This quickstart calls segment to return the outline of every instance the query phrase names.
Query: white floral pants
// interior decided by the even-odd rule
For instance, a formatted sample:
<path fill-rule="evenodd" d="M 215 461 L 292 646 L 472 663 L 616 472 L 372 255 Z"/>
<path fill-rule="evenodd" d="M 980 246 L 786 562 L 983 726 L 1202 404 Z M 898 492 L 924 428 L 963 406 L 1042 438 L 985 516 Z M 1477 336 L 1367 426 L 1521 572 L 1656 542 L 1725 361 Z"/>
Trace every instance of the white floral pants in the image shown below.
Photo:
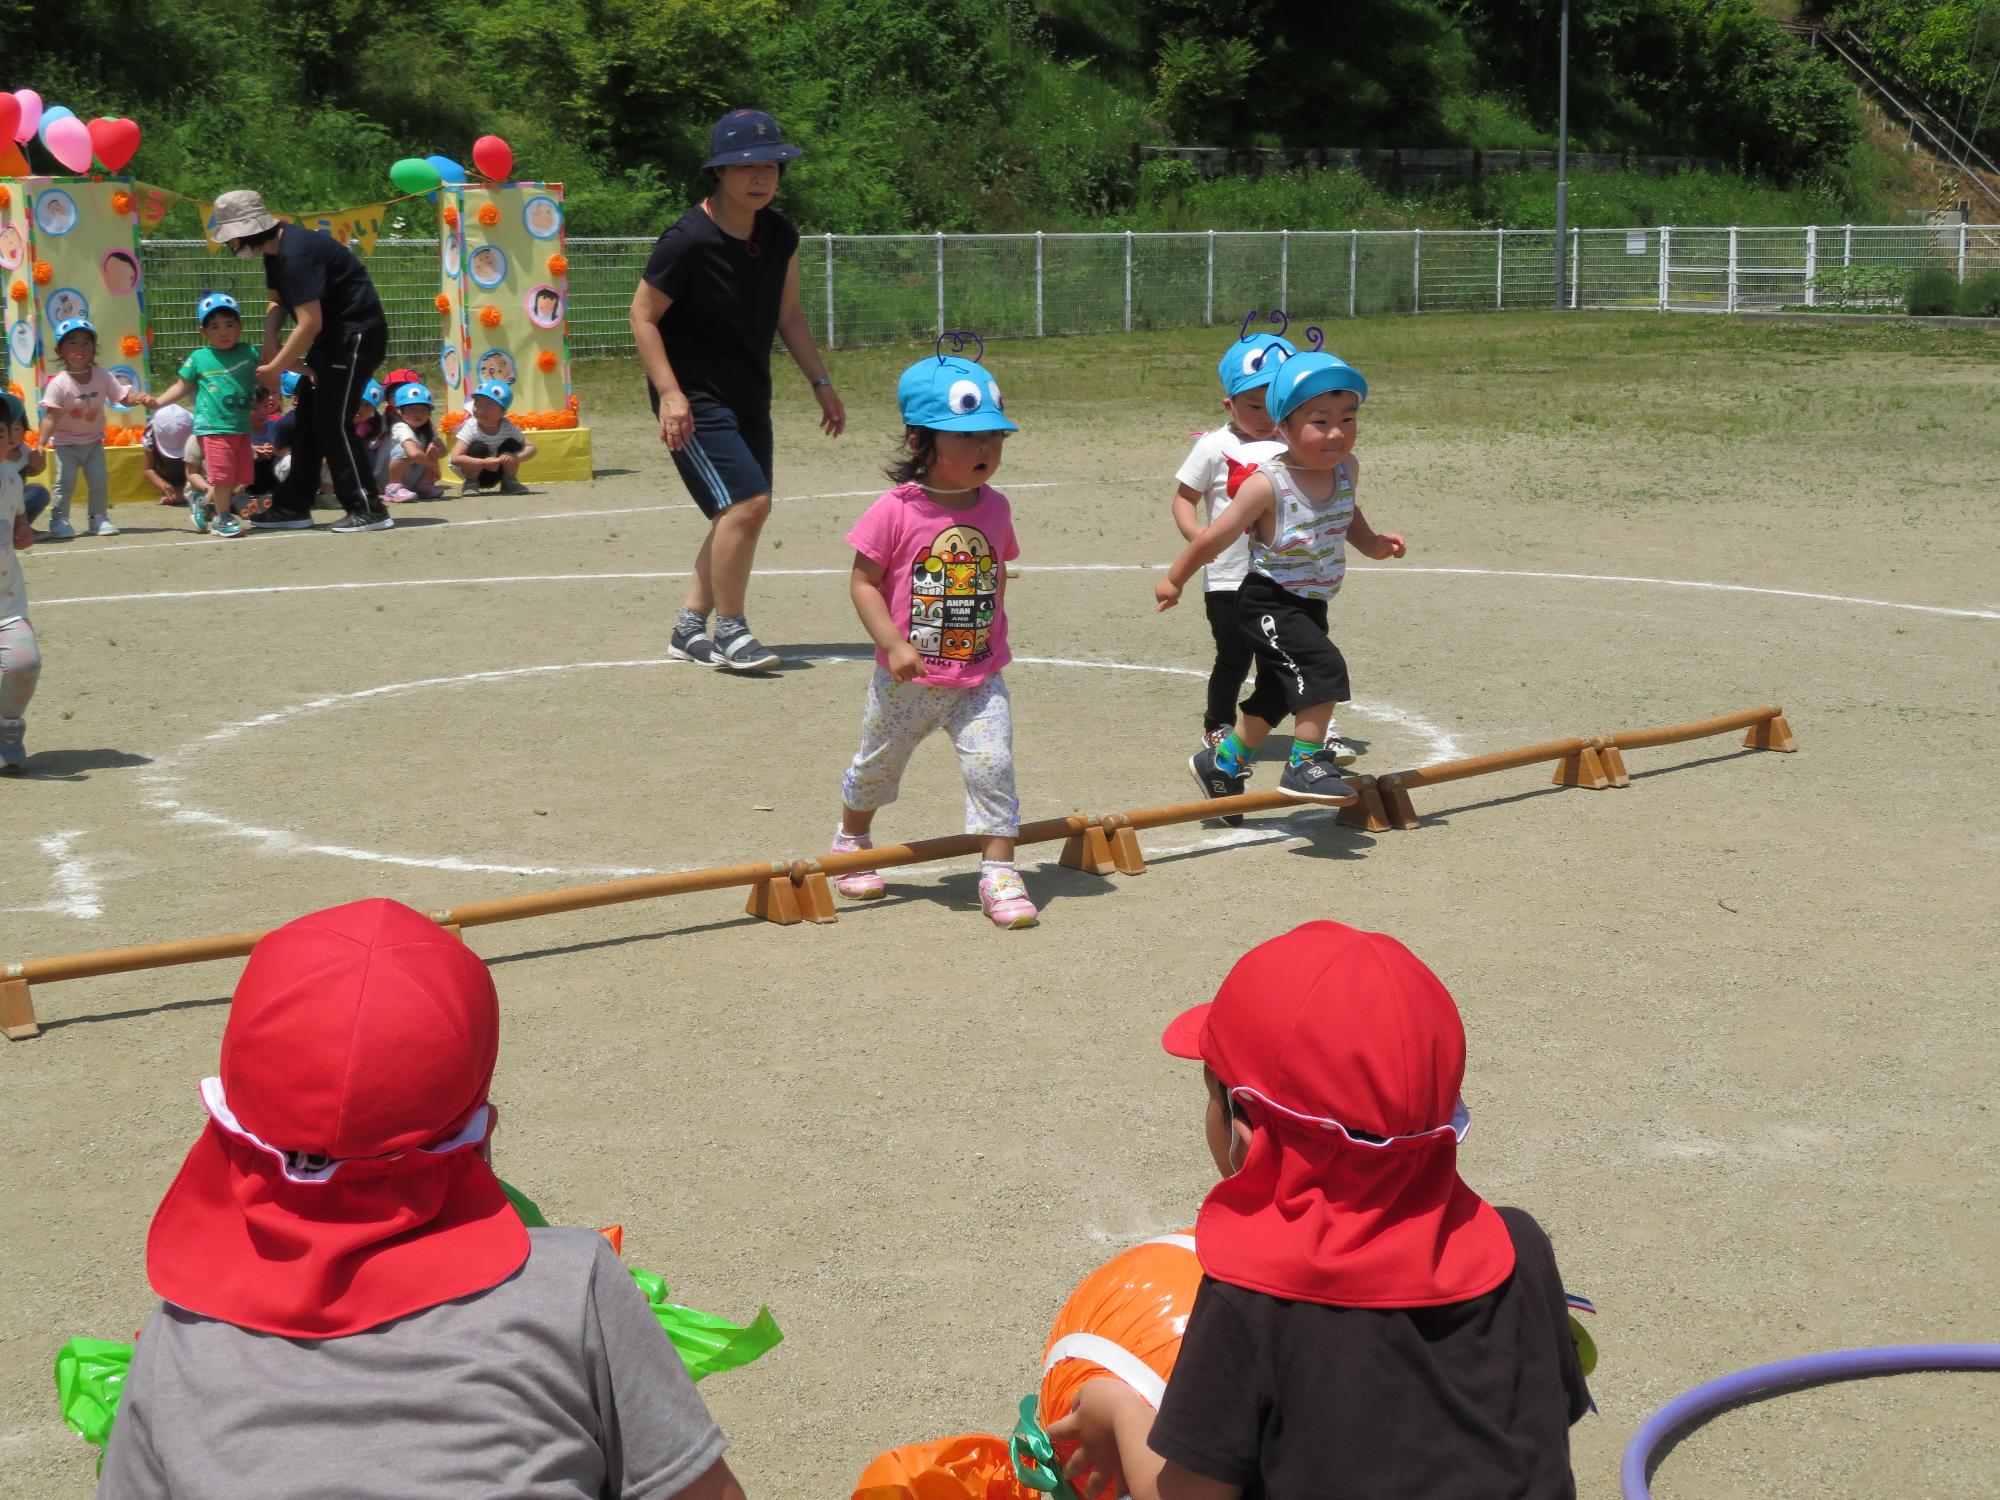
<path fill-rule="evenodd" d="M 1013 774 L 1011 702 L 1000 673 L 971 688 L 899 683 L 878 663 L 870 682 L 864 710 L 861 746 L 842 779 L 844 805 L 856 811 L 873 811 L 896 800 L 903 771 L 919 743 L 935 733 L 948 734 L 958 754 L 966 789 L 966 832 L 982 836 L 1012 838 L 1019 829 L 1019 808 Z"/>

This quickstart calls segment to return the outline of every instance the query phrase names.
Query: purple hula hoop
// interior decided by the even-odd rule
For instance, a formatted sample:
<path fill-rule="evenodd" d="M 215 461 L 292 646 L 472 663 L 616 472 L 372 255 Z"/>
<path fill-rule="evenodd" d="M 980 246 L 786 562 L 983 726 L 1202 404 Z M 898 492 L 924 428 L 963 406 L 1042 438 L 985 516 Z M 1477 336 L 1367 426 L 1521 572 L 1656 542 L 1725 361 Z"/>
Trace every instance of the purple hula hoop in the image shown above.
<path fill-rule="evenodd" d="M 1925 1371 L 2000 1371 L 2000 1344 L 1930 1344 L 1890 1346 L 1815 1354 L 1760 1365 L 1707 1382 L 1672 1399 L 1639 1426 L 1623 1452 L 1620 1473 L 1624 1500 L 1652 1500 L 1648 1473 L 1654 1450 L 1670 1435 L 1700 1417 L 1747 1397 L 1815 1382 Z"/>

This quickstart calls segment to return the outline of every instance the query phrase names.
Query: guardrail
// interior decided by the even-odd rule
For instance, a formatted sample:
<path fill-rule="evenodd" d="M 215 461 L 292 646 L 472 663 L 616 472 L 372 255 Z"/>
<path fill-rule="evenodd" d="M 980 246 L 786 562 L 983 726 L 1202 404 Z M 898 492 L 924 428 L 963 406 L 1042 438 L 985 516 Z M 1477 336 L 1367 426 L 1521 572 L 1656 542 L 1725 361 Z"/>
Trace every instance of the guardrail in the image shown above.
<path fill-rule="evenodd" d="M 955 835 L 819 857 L 748 862 L 486 900 L 433 911 L 430 918 L 449 931 L 733 887 L 749 887 L 746 912 L 779 925 L 837 920 L 827 877 L 857 870 L 911 866 L 979 852 L 984 840 L 978 835 Z M 1579 736 L 1371 777 L 1349 777 L 1350 799 L 1338 816 L 1342 824 L 1372 832 L 1420 827 L 1409 790 L 1554 761 L 1553 785 L 1597 789 L 1629 786 L 1621 751 L 1674 744 L 1746 729 L 1745 748 L 1790 752 L 1797 747 L 1781 707 L 1769 704 L 1690 723 L 1602 736 Z M 1019 845 L 1064 842 L 1060 865 L 1096 875 L 1144 873 L 1145 861 L 1136 836 L 1139 830 L 1306 805 L 1271 790 L 1225 798 L 1099 815 L 1071 814 L 1021 826 Z M 264 930 L 17 961 L 0 966 L 0 1031 L 11 1041 L 39 1035 L 34 986 L 248 956 Z"/>

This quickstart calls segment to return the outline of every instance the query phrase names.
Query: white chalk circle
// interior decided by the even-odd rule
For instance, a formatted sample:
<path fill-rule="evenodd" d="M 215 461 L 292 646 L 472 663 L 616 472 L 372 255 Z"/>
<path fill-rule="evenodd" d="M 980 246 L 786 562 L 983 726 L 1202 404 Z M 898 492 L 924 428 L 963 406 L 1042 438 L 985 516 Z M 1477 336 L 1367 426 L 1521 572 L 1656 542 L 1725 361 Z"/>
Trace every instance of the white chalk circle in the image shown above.
<path fill-rule="evenodd" d="M 542 240 L 554 238 L 561 232 L 563 222 L 561 208 L 551 197 L 537 196 L 528 200 L 522 210 L 524 226 L 532 237 Z"/>
<path fill-rule="evenodd" d="M 74 229 L 78 220 L 78 209 L 69 194 L 59 189 L 46 189 L 38 196 L 35 203 L 35 221 L 43 232 L 56 237 L 66 236 Z"/>

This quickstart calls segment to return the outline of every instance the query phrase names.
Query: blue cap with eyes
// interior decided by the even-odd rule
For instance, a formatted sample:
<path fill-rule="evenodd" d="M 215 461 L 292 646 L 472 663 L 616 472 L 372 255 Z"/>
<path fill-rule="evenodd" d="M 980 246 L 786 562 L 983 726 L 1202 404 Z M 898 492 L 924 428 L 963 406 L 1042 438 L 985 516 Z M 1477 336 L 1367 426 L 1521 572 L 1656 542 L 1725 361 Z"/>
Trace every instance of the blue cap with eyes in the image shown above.
<path fill-rule="evenodd" d="M 1217 368 L 1225 396 L 1231 399 L 1247 391 L 1267 386 L 1280 365 L 1299 352 L 1286 338 L 1273 334 L 1254 334 L 1240 339 L 1224 352 Z"/>
<path fill-rule="evenodd" d="M 1019 426 L 1005 415 L 999 386 L 991 373 L 975 360 L 942 353 L 921 359 L 907 368 L 898 382 L 898 404 L 906 426 L 956 432 L 1015 432 Z"/>
<path fill-rule="evenodd" d="M 1361 403 L 1367 399 L 1368 385 L 1361 373 L 1336 356 L 1323 352 L 1314 351 L 1294 356 L 1283 363 L 1272 379 L 1267 397 L 1267 409 L 1273 420 L 1282 421 L 1311 397 L 1333 391 L 1352 391 Z"/>

